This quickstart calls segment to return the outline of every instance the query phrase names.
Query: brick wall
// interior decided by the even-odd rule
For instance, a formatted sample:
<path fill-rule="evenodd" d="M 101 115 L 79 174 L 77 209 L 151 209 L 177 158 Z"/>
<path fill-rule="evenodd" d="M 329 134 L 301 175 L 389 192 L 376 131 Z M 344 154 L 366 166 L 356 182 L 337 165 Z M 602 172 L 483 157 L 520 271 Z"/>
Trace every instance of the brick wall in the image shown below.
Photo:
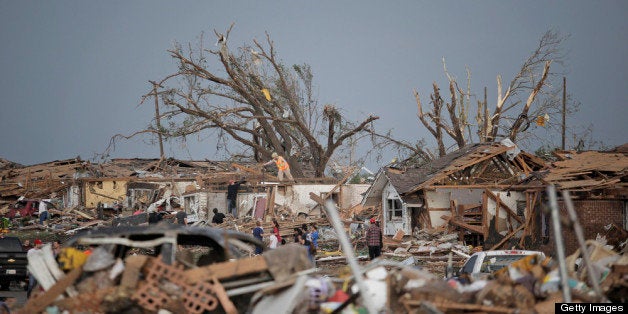
<path fill-rule="evenodd" d="M 624 202 L 616 200 L 573 200 L 574 207 L 578 218 L 583 230 L 585 240 L 595 239 L 597 234 L 604 235 L 605 231 L 604 226 L 613 223 L 623 228 L 624 223 Z M 580 247 L 579 246 L 575 233 L 571 228 L 566 228 L 563 226 L 562 231 L 565 247 L 565 253 L 567 257 Z M 563 202 L 559 202 L 561 216 L 569 217 Z M 551 238 L 554 236 L 552 231 Z"/>

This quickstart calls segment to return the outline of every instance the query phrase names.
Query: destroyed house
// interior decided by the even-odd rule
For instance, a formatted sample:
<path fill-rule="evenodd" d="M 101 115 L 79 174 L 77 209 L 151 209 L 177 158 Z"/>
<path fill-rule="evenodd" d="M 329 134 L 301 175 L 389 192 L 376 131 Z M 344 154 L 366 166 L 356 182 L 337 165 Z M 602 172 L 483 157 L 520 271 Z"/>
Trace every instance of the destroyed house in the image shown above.
<path fill-rule="evenodd" d="M 626 200 L 628 195 L 628 144 L 624 145 L 607 152 L 601 151 L 558 151 L 553 153 L 555 159 L 550 168 L 536 176 L 526 184 L 528 190 L 544 191 L 546 186 L 552 184 L 560 191 L 568 191 L 577 216 L 582 227 L 585 239 L 595 239 L 603 236 L 609 244 L 617 247 L 628 238 L 628 208 Z M 574 231 L 570 228 L 563 228 L 565 250 L 569 254 L 579 248 Z M 559 192 L 558 203 L 562 216 L 567 216 L 565 201 Z M 548 237 L 553 238 L 553 233 L 545 231 Z"/>
<path fill-rule="evenodd" d="M 16 202 L 19 197 L 34 198 L 49 198 L 53 191 L 60 208 L 82 208 L 92 209 L 101 206 L 106 209 L 123 208 L 136 208 L 145 210 L 151 203 L 166 199 L 179 203 L 190 216 L 190 220 L 210 220 L 213 215 L 212 209 L 216 208 L 223 213 L 227 212 L 226 192 L 228 181 L 246 179 L 246 183 L 240 186 L 237 202 L 239 215 L 247 215 L 261 217 L 268 212 L 275 214 L 309 213 L 319 205 L 310 199 L 309 193 L 331 199 L 342 208 L 349 208 L 360 201 L 355 198 L 365 191 L 368 185 L 334 185 L 338 182 L 332 178 L 298 178 L 298 182 L 279 182 L 272 172 L 263 170 L 260 163 L 219 161 L 184 161 L 171 158 L 165 159 L 134 158 L 128 159 L 115 159 L 99 164 L 94 164 L 77 158 L 29 166 L 22 166 L 5 162 L 0 170 L 3 184 L 0 188 L 0 208 L 5 209 Z"/>
<path fill-rule="evenodd" d="M 18 198 L 22 196 L 26 198 L 48 198 L 50 194 L 54 193 L 60 196 L 65 194 L 66 189 L 70 186 L 77 172 L 85 171 L 89 166 L 89 162 L 83 162 L 79 157 L 71 159 L 54 161 L 30 166 L 24 166 L 8 162 L 3 164 L 0 170 L 0 208 L 14 203 Z"/>
<path fill-rule="evenodd" d="M 447 228 L 472 244 L 483 244 L 489 237 L 490 228 L 496 233 L 498 238 L 509 238 L 529 225 L 539 204 L 538 200 L 540 196 L 536 190 L 528 191 L 515 185 L 521 180 L 544 168 L 545 164 L 541 159 L 520 150 L 511 142 L 507 141 L 503 143 L 485 143 L 469 145 L 417 168 L 406 168 L 393 165 L 381 169 L 372 185 L 366 193 L 362 201 L 363 206 L 375 206 L 381 208 L 384 235 L 394 235 L 400 232 L 411 234 L 415 229 Z"/>
<path fill-rule="evenodd" d="M 0 175 L 2 182 L 0 189 L 0 206 L 12 204 L 21 196 L 28 198 L 48 198 L 53 193 L 62 199 L 62 203 L 67 207 L 82 206 L 90 208 L 96 207 L 99 203 L 105 205 L 120 204 L 126 207 L 134 205 L 136 197 L 139 201 L 151 202 L 161 188 L 170 185 L 176 193 L 182 194 L 190 185 L 194 185 L 198 177 L 213 172 L 221 172 L 231 163 L 225 162 L 199 161 L 182 161 L 174 159 L 116 159 L 100 164 L 93 164 L 88 161 L 82 161 L 79 156 L 77 158 L 28 166 L 8 166 L 0 169 Z"/>

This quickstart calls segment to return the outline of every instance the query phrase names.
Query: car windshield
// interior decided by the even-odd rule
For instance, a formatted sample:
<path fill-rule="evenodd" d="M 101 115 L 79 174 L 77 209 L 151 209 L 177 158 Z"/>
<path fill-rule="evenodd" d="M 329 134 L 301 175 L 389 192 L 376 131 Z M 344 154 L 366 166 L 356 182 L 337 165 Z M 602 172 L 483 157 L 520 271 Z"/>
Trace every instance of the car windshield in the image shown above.
<path fill-rule="evenodd" d="M 4 237 L 6 238 L 0 238 L 0 251 L 7 252 L 17 252 L 22 251 L 22 248 L 21 243 L 18 238 L 8 237 Z"/>
<path fill-rule="evenodd" d="M 480 272 L 485 273 L 490 273 L 498 270 L 509 265 L 514 262 L 529 255 L 494 255 L 492 256 L 486 256 L 483 262 L 481 267 Z"/>

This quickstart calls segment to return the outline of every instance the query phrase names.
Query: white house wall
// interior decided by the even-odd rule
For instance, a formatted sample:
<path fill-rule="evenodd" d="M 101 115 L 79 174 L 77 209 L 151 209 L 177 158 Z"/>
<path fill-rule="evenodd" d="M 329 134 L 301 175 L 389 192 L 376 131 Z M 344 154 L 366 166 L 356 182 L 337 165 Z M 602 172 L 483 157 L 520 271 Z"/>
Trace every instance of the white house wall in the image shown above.
<path fill-rule="evenodd" d="M 455 189 L 441 188 L 443 189 L 429 190 L 425 191 L 427 207 L 430 209 L 429 213 L 432 227 L 438 227 L 443 225 L 447 222 L 440 217 L 446 215 L 450 216 L 451 214 L 450 208 L 451 204 L 451 200 L 457 200 L 457 204 L 475 204 L 482 205 L 482 194 L 484 189 L 464 189 L 459 188 Z M 444 209 L 442 210 L 433 210 L 435 209 Z"/>
<path fill-rule="evenodd" d="M 465 188 L 451 189 L 444 188 L 435 190 L 425 190 L 427 204 L 430 209 L 429 213 L 433 228 L 444 225 L 447 222 L 440 217 L 444 215 L 451 216 L 450 205 L 451 200 L 457 200 L 457 204 L 462 205 L 476 204 L 481 205 L 482 203 L 484 189 L 463 189 Z M 517 201 L 526 201 L 525 194 L 521 192 L 511 191 L 509 197 L 507 192 L 499 192 L 493 191 L 493 194 L 499 195 L 501 203 L 516 211 L 517 206 Z M 498 230 L 505 230 L 507 227 L 507 217 L 508 213 L 502 208 L 499 213 L 500 218 L 497 225 Z M 488 197 L 487 206 L 488 221 L 494 218 L 496 211 L 496 202 L 492 199 Z M 444 209 L 442 210 L 434 210 L 436 209 Z"/>
<path fill-rule="evenodd" d="M 517 201 L 526 201 L 525 193 L 519 192 L 511 191 L 509 197 L 507 192 L 502 192 L 492 191 L 493 195 L 498 195 L 502 204 L 504 204 L 514 211 L 516 212 L 517 206 Z M 509 215 L 505 209 L 501 208 L 499 214 L 499 219 L 497 223 L 497 231 L 508 229 L 507 220 L 508 215 Z M 492 220 L 496 213 L 496 202 L 491 198 L 489 198 L 487 204 L 487 212 L 490 220 Z M 514 219 L 510 219 L 515 223 L 517 223 Z"/>
<path fill-rule="evenodd" d="M 293 213 L 303 212 L 307 212 L 318 204 L 310 198 L 310 191 L 320 196 L 324 193 L 328 193 L 335 185 L 322 185 L 291 185 L 285 186 L 285 193 L 278 192 L 275 196 L 275 202 L 276 204 L 285 206 L 291 209 Z"/>
<path fill-rule="evenodd" d="M 402 214 L 401 218 L 388 219 L 388 199 L 401 199 L 394 187 L 388 182 L 384 188 L 382 194 L 382 210 L 384 223 L 383 226 L 384 231 L 384 235 L 395 235 L 398 230 L 403 230 L 407 234 L 411 234 L 411 210 L 408 209 L 406 203 L 401 201 L 402 206 L 401 210 Z"/>
<path fill-rule="evenodd" d="M 363 196 L 362 194 L 366 192 L 370 186 L 369 184 L 348 184 L 340 187 L 341 192 L 340 195 L 341 195 L 340 204 L 342 208 L 350 208 L 362 202 Z"/>
<path fill-rule="evenodd" d="M 206 205 L 208 209 L 208 212 L 212 214 L 209 215 L 213 215 L 213 208 L 217 208 L 219 212 L 227 214 L 226 213 L 228 212 L 227 208 L 226 197 L 226 192 L 209 192 L 207 193 L 206 194 Z"/>
<path fill-rule="evenodd" d="M 310 198 L 310 191 L 320 196 L 330 191 L 336 185 L 325 185 L 317 184 L 315 185 L 288 185 L 284 187 L 278 187 L 275 196 L 275 204 L 286 207 L 291 210 L 293 214 L 301 212 L 308 212 L 318 204 Z M 337 192 L 341 197 L 340 201 L 342 208 L 348 208 L 361 202 L 363 193 L 368 189 L 369 185 L 361 184 L 342 185 Z M 201 209 L 204 205 L 208 210 L 209 215 L 213 216 L 213 208 L 217 208 L 219 212 L 227 214 L 226 192 L 204 192 L 198 194 L 205 198 L 199 201 Z M 267 197 L 267 192 L 257 193 L 253 193 L 239 192 L 237 196 L 238 216 L 246 215 L 253 207 L 257 198 Z"/>
<path fill-rule="evenodd" d="M 77 185 L 72 185 L 68 190 L 68 196 L 67 194 L 68 199 L 66 207 L 73 207 L 78 206 L 80 205 L 80 201 L 81 191 L 79 186 Z"/>

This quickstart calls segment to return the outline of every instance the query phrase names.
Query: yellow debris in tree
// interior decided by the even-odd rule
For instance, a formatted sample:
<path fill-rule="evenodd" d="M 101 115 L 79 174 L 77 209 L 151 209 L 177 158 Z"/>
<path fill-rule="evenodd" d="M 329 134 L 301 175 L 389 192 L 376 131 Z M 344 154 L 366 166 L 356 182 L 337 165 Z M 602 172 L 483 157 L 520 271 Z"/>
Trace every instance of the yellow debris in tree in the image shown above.
<path fill-rule="evenodd" d="M 265 88 L 261 90 L 265 97 L 268 101 L 271 101 L 271 97 L 270 93 L 268 89 Z"/>

